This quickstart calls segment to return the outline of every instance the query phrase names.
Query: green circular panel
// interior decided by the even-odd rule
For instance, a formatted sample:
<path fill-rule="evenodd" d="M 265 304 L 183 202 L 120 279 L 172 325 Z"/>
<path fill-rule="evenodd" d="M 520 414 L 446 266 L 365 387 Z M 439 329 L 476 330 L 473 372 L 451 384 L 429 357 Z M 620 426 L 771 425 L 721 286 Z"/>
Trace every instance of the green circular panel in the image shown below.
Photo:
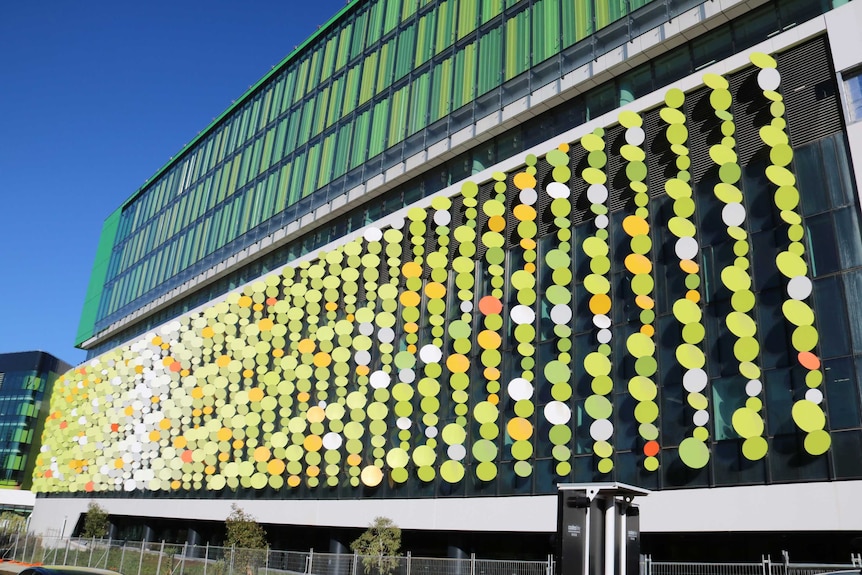
<path fill-rule="evenodd" d="M 646 158 L 644 150 L 637 146 L 626 144 L 621 147 L 620 152 L 624 159 L 630 162 L 643 162 Z"/>
<path fill-rule="evenodd" d="M 696 346 L 689 344 L 681 344 L 676 349 L 676 356 L 678 363 L 687 369 L 697 369 L 702 368 L 705 363 L 705 357 L 702 351 Z"/>
<path fill-rule="evenodd" d="M 771 56 L 761 52 L 753 52 L 749 57 L 750 61 L 756 66 L 760 68 L 777 68 L 777 63 L 775 59 Z"/>
<path fill-rule="evenodd" d="M 752 361 L 757 358 L 759 351 L 759 343 L 754 337 L 742 337 L 734 343 L 734 356 L 740 361 Z"/>
<path fill-rule="evenodd" d="M 688 135 L 688 130 L 684 124 L 673 124 L 667 127 L 666 136 L 669 143 L 676 145 L 681 145 L 686 142 Z"/>
<path fill-rule="evenodd" d="M 473 414 L 477 422 L 482 423 L 488 423 L 496 421 L 498 414 L 498 410 L 496 406 L 486 401 L 482 401 L 475 406 Z"/>
<path fill-rule="evenodd" d="M 531 464 L 525 461 L 517 461 L 514 466 L 514 470 L 516 475 L 523 478 L 528 477 L 532 474 L 532 468 Z"/>
<path fill-rule="evenodd" d="M 612 365 L 608 357 L 598 352 L 593 352 L 588 354 L 584 360 L 584 368 L 589 374 L 595 377 L 610 375 Z"/>
<path fill-rule="evenodd" d="M 746 407 L 743 407 L 736 410 L 732 417 L 732 424 L 735 431 L 741 436 L 745 438 L 751 438 L 761 436 L 764 430 L 764 423 L 759 413 Z"/>
<path fill-rule="evenodd" d="M 737 160 L 737 155 L 732 148 L 722 145 L 712 145 L 709 150 L 709 154 L 715 164 L 722 165 L 729 163 L 735 163 Z"/>
<path fill-rule="evenodd" d="M 714 186 L 714 193 L 718 199 L 725 203 L 741 203 L 743 199 L 741 191 L 734 185 L 727 183 L 719 183 Z"/>
<path fill-rule="evenodd" d="M 621 125 L 626 128 L 639 127 L 643 124 L 642 119 L 636 112 L 626 110 L 620 113 L 618 117 L 618 120 Z"/>
<path fill-rule="evenodd" d="M 558 149 L 551 149 L 546 155 L 546 161 L 553 166 L 562 166 L 568 163 L 569 159 L 568 155 L 564 152 Z"/>
<path fill-rule="evenodd" d="M 613 382 L 611 378 L 607 376 L 599 376 L 594 378 L 591 384 L 591 388 L 594 393 L 601 395 L 606 395 L 610 393 L 613 389 Z"/>
<path fill-rule="evenodd" d="M 657 392 L 657 387 L 655 383 L 647 377 L 641 376 L 634 376 L 629 382 L 628 389 L 631 396 L 638 401 L 650 401 L 656 398 Z"/>
<path fill-rule="evenodd" d="M 462 480 L 464 476 L 464 467 L 461 462 L 452 460 L 447 460 L 440 466 L 440 475 L 447 483 L 456 483 Z"/>
<path fill-rule="evenodd" d="M 728 266 L 721 270 L 722 283 L 732 292 L 737 292 L 743 290 L 748 290 L 751 286 L 751 279 L 746 271 L 736 266 Z"/>
<path fill-rule="evenodd" d="M 695 205 L 694 200 L 689 197 L 684 198 L 680 198 L 675 201 L 673 205 L 673 210 L 676 215 L 685 218 L 691 217 L 695 210 Z"/>
<path fill-rule="evenodd" d="M 756 332 L 756 325 L 753 319 L 745 313 L 733 311 L 727 315 L 725 322 L 729 330 L 738 337 L 753 337 Z"/>
<path fill-rule="evenodd" d="M 604 240 L 597 237 L 590 237 L 585 239 L 582 245 L 584 253 L 591 258 L 603 257 L 607 255 L 609 250 L 608 245 Z"/>
<path fill-rule="evenodd" d="M 475 459 L 484 462 L 489 462 L 493 460 L 497 457 L 497 447 L 495 443 L 486 439 L 481 439 L 473 443 L 472 452 Z"/>
<path fill-rule="evenodd" d="M 795 300 L 787 300 L 782 305 L 782 310 L 787 320 L 797 326 L 809 326 L 814 324 L 814 313 L 810 306 L 801 301 Z"/>
<path fill-rule="evenodd" d="M 792 186 L 782 186 L 777 189 L 774 196 L 774 200 L 775 204 L 780 210 L 785 211 L 793 210 L 798 206 L 800 197 L 797 189 Z"/>
<path fill-rule="evenodd" d="M 607 294 L 610 290 L 610 284 L 608 279 L 601 275 L 595 274 L 588 274 L 584 280 L 584 286 L 587 291 L 592 294 Z"/>
<path fill-rule="evenodd" d="M 804 447 L 807 452 L 813 455 L 821 455 L 828 451 L 831 444 L 831 438 L 827 431 L 821 430 L 815 430 L 807 435 L 804 441 Z"/>
<path fill-rule="evenodd" d="M 684 326 L 682 330 L 682 337 L 684 342 L 691 344 L 697 344 L 704 340 L 705 334 L 705 327 L 699 323 L 691 323 Z"/>
<path fill-rule="evenodd" d="M 599 441 L 594 443 L 593 448 L 594 453 L 598 456 L 602 458 L 608 458 L 612 456 L 613 452 L 613 447 L 609 442 L 605 441 Z"/>
<path fill-rule="evenodd" d="M 518 460 L 525 460 L 531 457 L 533 453 L 533 447 L 531 441 L 522 440 L 513 442 L 511 448 L 511 452 L 513 457 Z"/>
<path fill-rule="evenodd" d="M 673 314 L 680 323 L 685 324 L 699 322 L 702 316 L 702 314 L 699 305 L 687 299 L 679 299 L 673 305 Z"/>
<path fill-rule="evenodd" d="M 668 124 L 684 124 L 686 120 L 685 115 L 679 110 L 674 107 L 670 107 L 668 108 L 662 108 L 660 111 L 660 116 L 662 120 Z"/>
<path fill-rule="evenodd" d="M 547 363 L 544 368 L 544 374 L 548 381 L 552 383 L 556 383 L 567 382 L 571 376 L 571 371 L 568 365 L 561 361 L 554 360 Z"/>
<path fill-rule="evenodd" d="M 773 165 L 767 167 L 765 171 L 768 179 L 777 186 L 794 186 L 796 182 L 795 177 L 792 172 L 781 166 Z"/>
<path fill-rule="evenodd" d="M 819 405 L 807 400 L 800 400 L 793 405 L 792 412 L 792 416 L 794 421 L 800 429 L 807 432 L 811 432 L 824 429 L 826 423 L 825 414 Z"/>
<path fill-rule="evenodd" d="M 659 411 L 656 403 L 652 401 L 645 401 L 643 402 L 639 402 L 636 406 L 634 412 L 635 419 L 640 423 L 651 423 L 657 419 Z"/>
<path fill-rule="evenodd" d="M 588 167 L 583 170 L 582 174 L 582 178 L 589 184 L 603 184 L 607 181 L 607 177 L 604 172 L 600 170 L 593 167 Z"/>
<path fill-rule="evenodd" d="M 656 373 L 657 369 L 657 360 L 652 356 L 642 356 L 644 357 L 637 358 L 635 362 L 635 372 L 641 375 L 649 377 Z"/>
<path fill-rule="evenodd" d="M 726 89 L 714 89 L 710 95 L 710 103 L 715 110 L 724 111 L 730 108 L 732 101 L 731 93 Z"/>
<path fill-rule="evenodd" d="M 717 74 L 712 73 L 708 73 L 703 76 L 703 83 L 714 90 L 725 90 L 729 87 L 729 83 L 724 77 Z"/>
<path fill-rule="evenodd" d="M 603 140 L 598 136 L 594 134 L 587 134 L 582 137 L 580 142 L 584 149 L 588 151 L 600 150 L 604 148 L 605 145 Z"/>
<path fill-rule="evenodd" d="M 748 438 L 743 443 L 742 450 L 743 456 L 750 460 L 755 461 L 762 459 L 766 454 L 768 450 L 768 444 L 765 438 L 757 436 Z"/>
<path fill-rule="evenodd" d="M 631 355 L 637 358 L 641 357 L 654 355 L 655 351 L 655 345 L 652 339 L 643 333 L 636 332 L 627 337 L 626 344 L 628 350 Z"/>
<path fill-rule="evenodd" d="M 767 125 L 762 127 L 761 126 L 759 133 L 762 140 L 769 146 L 773 148 L 778 146 L 787 145 L 789 141 L 787 135 L 783 130 L 778 128 L 773 125 Z"/>
<path fill-rule="evenodd" d="M 646 165 L 641 161 L 630 161 L 626 167 L 626 174 L 630 181 L 635 182 L 641 182 L 647 177 L 647 170 Z"/>
<path fill-rule="evenodd" d="M 791 147 L 786 144 L 779 144 L 771 149 L 770 154 L 770 159 L 772 163 L 778 166 L 785 166 L 789 165 L 793 157 L 793 152 Z"/>
<path fill-rule="evenodd" d="M 668 195 L 675 200 L 678 199 L 691 197 L 692 193 L 692 190 L 689 184 L 677 178 L 673 178 L 665 181 L 665 190 Z"/>
<path fill-rule="evenodd" d="M 807 275 L 808 270 L 807 265 L 803 259 L 799 256 L 790 252 L 785 251 L 780 253 L 776 256 L 776 264 L 779 270 L 785 277 L 790 278 Z"/>
<path fill-rule="evenodd" d="M 568 443 L 572 437 L 572 429 L 567 425 L 554 425 L 549 432 L 549 438 L 552 443 L 559 446 Z"/>
<path fill-rule="evenodd" d="M 665 94 L 665 101 L 666 105 L 672 108 L 677 108 L 681 107 L 684 103 L 685 99 L 685 95 L 680 89 L 676 88 L 670 88 Z"/>
<path fill-rule="evenodd" d="M 680 444 L 679 449 L 679 457 L 686 466 L 693 469 L 700 469 L 706 466 L 710 457 L 710 453 L 706 444 L 692 437 L 684 439 Z"/>
<path fill-rule="evenodd" d="M 632 252 L 639 254 L 644 255 L 650 252 L 652 245 L 650 237 L 645 234 L 639 235 L 632 238 L 630 243 Z M 646 277 L 650 277 L 650 281 L 652 281 L 650 276 L 644 276 Z"/>
<path fill-rule="evenodd" d="M 739 181 L 741 174 L 741 169 L 738 164 L 732 163 L 725 163 L 719 169 L 719 177 L 722 183 L 733 184 Z"/>
<path fill-rule="evenodd" d="M 731 298 L 731 306 L 734 310 L 742 312 L 747 312 L 754 308 L 755 302 L 755 296 L 750 290 L 744 289 L 734 293 Z"/>
<path fill-rule="evenodd" d="M 812 326 L 808 325 L 795 328 L 792 335 L 792 344 L 795 349 L 800 352 L 811 351 L 816 347 L 819 337 L 817 330 Z"/>
<path fill-rule="evenodd" d="M 708 406 L 708 401 L 706 397 L 700 393 L 688 393 L 687 400 L 690 406 L 696 410 L 706 410 Z"/>
<path fill-rule="evenodd" d="M 639 435 L 644 439 L 648 441 L 654 440 L 658 439 L 659 433 L 658 428 L 652 423 L 643 423 L 638 426 Z"/>
<path fill-rule="evenodd" d="M 584 408 L 588 415 L 594 419 L 607 419 L 611 416 L 613 409 L 611 402 L 604 396 L 598 395 L 590 395 L 585 401 Z"/>

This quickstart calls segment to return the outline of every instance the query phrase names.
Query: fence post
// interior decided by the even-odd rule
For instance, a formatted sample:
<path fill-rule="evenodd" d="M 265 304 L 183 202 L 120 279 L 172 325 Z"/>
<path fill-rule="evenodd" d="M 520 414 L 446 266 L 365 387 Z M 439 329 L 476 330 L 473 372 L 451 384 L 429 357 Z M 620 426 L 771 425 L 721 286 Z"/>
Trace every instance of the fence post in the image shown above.
<path fill-rule="evenodd" d="M 186 556 L 187 556 L 188 543 L 187 540 L 184 544 L 181 558 L 180 575 L 183 575 L 184 571 L 185 563 Z"/>
<path fill-rule="evenodd" d="M 19 559 L 23 562 L 26 557 L 26 550 L 29 537 L 25 535 L 25 539 L 24 544 L 21 555 L 21 559 Z"/>
<path fill-rule="evenodd" d="M 229 568 L 229 575 L 233 575 L 234 569 L 233 571 L 234 566 L 235 550 L 235 543 L 231 545 L 231 556 Z"/>
<path fill-rule="evenodd" d="M 209 544 L 207 540 L 205 551 L 204 566 L 203 575 L 207 575 L 207 569 L 209 561 Z"/>
<path fill-rule="evenodd" d="M 412 567 L 412 556 L 411 552 L 408 551 L 407 556 L 407 564 L 406 575 L 410 575 Z"/>
<path fill-rule="evenodd" d="M 314 553 L 313 548 L 310 548 L 307 562 L 306 571 L 307 575 L 311 575 L 312 571 L 313 561 L 313 557 Z"/>
<path fill-rule="evenodd" d="M 126 541 L 123 541 L 122 547 L 121 550 L 121 557 L 120 564 L 117 570 L 121 572 L 125 571 L 124 570 L 124 560 L 126 544 Z"/>
<path fill-rule="evenodd" d="M 265 554 L 266 552 L 265 558 L 264 574 L 268 574 L 268 570 L 270 551 L 269 545 L 267 543 Z"/>
<path fill-rule="evenodd" d="M 11 558 L 14 560 L 17 560 L 17 550 L 18 544 L 21 534 L 19 531 L 18 533 L 16 533 L 15 543 L 13 547 L 12 556 Z"/>
<path fill-rule="evenodd" d="M 68 564 L 68 555 L 71 543 L 71 537 L 67 537 L 69 538 L 66 538 L 66 546 L 64 556 L 63 564 Z"/>
<path fill-rule="evenodd" d="M 470 575 L 475 575 L 475 553 L 471 553 L 470 560 Z"/>
<path fill-rule="evenodd" d="M 137 575 L 141 575 L 142 565 L 144 555 L 145 547 L 145 542 L 143 539 L 141 542 L 141 546 L 139 558 L 139 563 Z"/>

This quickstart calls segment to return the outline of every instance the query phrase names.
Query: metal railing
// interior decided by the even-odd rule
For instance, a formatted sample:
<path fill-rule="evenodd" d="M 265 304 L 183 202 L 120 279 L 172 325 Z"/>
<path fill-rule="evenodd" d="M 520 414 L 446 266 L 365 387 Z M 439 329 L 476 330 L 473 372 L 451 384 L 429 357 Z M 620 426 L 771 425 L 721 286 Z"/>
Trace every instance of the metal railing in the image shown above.
<path fill-rule="evenodd" d="M 717 562 L 675 562 L 653 561 L 650 556 L 643 556 L 641 562 L 641 575 L 816 575 L 830 572 L 846 570 L 862 570 L 862 555 L 858 554 L 851 555 L 851 562 L 847 564 L 803 563 L 791 563 L 788 553 L 783 551 L 783 561 L 774 561 L 768 556 L 763 556 L 760 562 L 721 563 Z"/>
<path fill-rule="evenodd" d="M 22 533 L 12 537 L 7 547 L 0 550 L 3 559 L 35 564 L 57 564 L 108 569 L 128 575 L 554 575 L 554 561 L 550 555 L 546 561 L 491 560 L 473 557 L 463 559 L 414 557 L 410 554 L 394 557 L 372 557 L 359 555 L 261 549 L 249 549 L 154 542 L 135 542 L 114 540 L 48 537 Z"/>

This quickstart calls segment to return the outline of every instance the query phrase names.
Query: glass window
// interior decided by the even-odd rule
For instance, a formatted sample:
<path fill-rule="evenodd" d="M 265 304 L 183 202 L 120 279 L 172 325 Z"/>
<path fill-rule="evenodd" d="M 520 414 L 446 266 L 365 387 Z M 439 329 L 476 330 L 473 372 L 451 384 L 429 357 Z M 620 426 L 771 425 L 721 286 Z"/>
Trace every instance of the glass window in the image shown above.
<path fill-rule="evenodd" d="M 844 76 L 844 82 L 847 112 L 848 122 L 856 122 L 862 119 L 862 69 L 857 69 Z"/>

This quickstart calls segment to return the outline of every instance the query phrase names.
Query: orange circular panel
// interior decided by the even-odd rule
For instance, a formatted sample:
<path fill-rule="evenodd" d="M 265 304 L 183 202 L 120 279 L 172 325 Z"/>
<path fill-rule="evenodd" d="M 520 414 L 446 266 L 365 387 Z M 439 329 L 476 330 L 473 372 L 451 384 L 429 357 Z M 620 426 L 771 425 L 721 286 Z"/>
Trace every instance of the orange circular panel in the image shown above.
<path fill-rule="evenodd" d="M 159 427 L 163 430 L 169 430 L 171 427 L 171 420 L 166 418 L 164 418 L 159 422 Z"/>
<path fill-rule="evenodd" d="M 425 288 L 425 292 L 428 297 L 434 299 L 441 299 L 445 296 L 446 292 L 446 288 L 441 284 L 437 282 L 429 282 Z"/>
<path fill-rule="evenodd" d="M 493 216 L 489 218 L 488 225 L 489 229 L 496 232 L 500 232 L 504 230 L 506 226 L 506 220 L 501 216 Z"/>
<path fill-rule="evenodd" d="M 414 344 L 409 344 L 406 351 L 411 354 L 415 354 L 417 351 L 417 346 Z"/>
<path fill-rule="evenodd" d="M 170 488 L 173 490 L 178 490 L 182 486 L 182 482 L 179 480 L 172 480 L 170 484 Z"/>
<path fill-rule="evenodd" d="M 484 330 L 479 333 L 477 337 L 477 342 L 482 349 L 498 349 L 501 344 L 501 336 L 496 332 L 488 330 Z"/>
<path fill-rule="evenodd" d="M 212 465 L 209 465 L 205 467 L 204 472 L 206 475 L 212 475 L 216 472 L 216 468 Z"/>
<path fill-rule="evenodd" d="M 558 147 L 559 150 L 563 152 L 568 152 L 570 148 L 568 143 L 561 143 Z"/>
<path fill-rule="evenodd" d="M 821 363 L 818 357 L 809 351 L 807 351 L 798 353 L 798 359 L 800 364 L 804 367 L 810 370 L 816 370 L 820 368 Z"/>
<path fill-rule="evenodd" d="M 221 355 L 216 361 L 217 366 L 220 367 L 227 367 L 229 364 L 231 360 L 230 356 L 226 355 Z"/>
<path fill-rule="evenodd" d="M 418 324 L 414 322 L 409 322 L 404 324 L 404 331 L 407 333 L 417 333 L 418 331 Z"/>
<path fill-rule="evenodd" d="M 418 306 L 421 300 L 421 296 L 417 292 L 411 291 L 406 291 L 401 294 L 400 299 L 401 304 L 407 307 L 414 307 Z"/>
<path fill-rule="evenodd" d="M 305 438 L 303 444 L 306 450 L 309 451 L 315 452 L 320 450 L 322 446 L 322 440 L 320 436 L 314 435 L 310 435 Z"/>
<path fill-rule="evenodd" d="M 348 456 L 346 460 L 348 465 L 354 467 L 360 465 L 362 460 L 361 456 L 357 454 L 353 453 Z"/>
<path fill-rule="evenodd" d="M 659 453 L 660 447 L 657 441 L 652 440 L 647 442 L 644 446 L 644 454 L 649 457 L 654 457 Z"/>
<path fill-rule="evenodd" d="M 422 266 L 415 262 L 406 262 L 402 267 L 402 274 L 407 278 L 416 277 L 420 277 L 422 273 Z"/>
<path fill-rule="evenodd" d="M 513 210 L 513 214 L 518 220 L 523 221 L 532 221 L 536 219 L 537 214 L 535 209 L 531 206 L 524 204 L 520 204 L 515 206 Z"/>
<path fill-rule="evenodd" d="M 252 297 L 248 296 L 245 295 L 240 297 L 237 303 L 238 306 L 244 308 L 251 307 L 253 303 Z"/>
<path fill-rule="evenodd" d="M 191 450 L 184 450 L 181 455 L 181 460 L 185 463 L 192 463 L 193 459 L 193 451 Z"/>
<path fill-rule="evenodd" d="M 697 304 L 700 300 L 700 293 L 696 290 L 689 290 L 686 294 L 685 298 Z"/>
<path fill-rule="evenodd" d="M 300 402 L 306 402 L 309 400 L 310 396 L 308 392 L 301 392 L 297 394 L 297 400 Z M 357 368 L 357 373 L 359 372 L 359 368 Z M 359 366 L 362 367 L 366 367 L 364 366 Z"/>
<path fill-rule="evenodd" d="M 254 371 L 250 369 L 245 369 L 247 370 L 243 370 L 242 374 L 243 378 L 252 378 L 254 375 Z"/>
<path fill-rule="evenodd" d="M 269 460 L 271 455 L 270 451 L 267 447 L 263 446 L 258 446 L 254 451 L 253 456 L 255 461 L 260 462 L 264 462 Z"/>
<path fill-rule="evenodd" d="M 529 262 L 524 265 L 524 271 L 525 271 L 529 273 L 533 273 L 536 271 L 536 267 L 534 263 L 530 262 Z"/>
<path fill-rule="evenodd" d="M 243 440 L 241 439 L 235 439 L 232 444 L 233 448 L 236 449 L 241 449 L 243 448 L 245 444 Z"/>
<path fill-rule="evenodd" d="M 645 235 L 649 233 L 649 226 L 645 219 L 631 215 L 624 218 L 622 225 L 624 230 L 629 236 L 634 237 L 640 235 Z"/>
<path fill-rule="evenodd" d="M 293 475 L 289 477 L 288 476 L 287 484 L 291 487 L 295 487 L 299 486 L 301 481 L 299 477 L 300 476 Z"/>
<path fill-rule="evenodd" d="M 200 417 L 202 413 L 201 409 L 197 408 L 196 408 L 192 410 L 192 415 L 195 417 Z"/>
<path fill-rule="evenodd" d="M 281 475 L 285 469 L 285 465 L 283 461 L 278 459 L 274 459 L 269 461 L 267 465 L 267 472 L 272 475 Z"/>
<path fill-rule="evenodd" d="M 364 365 L 361 365 L 357 366 L 356 371 L 357 375 L 364 376 L 369 374 L 370 373 L 370 369 L 368 366 Z M 308 394 L 306 394 L 306 398 L 304 401 L 308 401 Z"/>
<path fill-rule="evenodd" d="M 639 331 L 648 337 L 652 337 L 655 333 L 655 328 L 651 325 L 642 325 Z"/>
<path fill-rule="evenodd" d="M 232 432 L 229 428 L 223 427 L 217 433 L 217 439 L 220 441 L 226 441 L 230 440 L 232 436 Z"/>
<path fill-rule="evenodd" d="M 301 353 L 312 353 L 315 349 L 315 343 L 310 339 L 305 339 L 301 340 L 298 344 L 298 351 Z"/>
<path fill-rule="evenodd" d="M 465 373 L 469 369 L 470 363 L 469 359 L 465 356 L 461 354 L 452 354 L 447 357 L 446 364 L 449 370 L 454 373 Z"/>
<path fill-rule="evenodd" d="M 654 308 L 655 302 L 651 297 L 644 295 L 638 295 L 635 299 L 636 305 L 642 309 L 650 310 Z"/>
<path fill-rule="evenodd" d="M 531 238 L 522 238 L 519 243 L 522 248 L 526 250 L 535 250 L 537 246 L 536 241 Z"/>
<path fill-rule="evenodd" d="M 182 371 L 182 366 L 180 362 L 178 361 L 174 361 L 169 367 L 170 371 L 174 372 L 178 372 Z"/>
<path fill-rule="evenodd" d="M 201 333 L 202 337 L 207 338 L 211 338 L 213 337 L 215 333 L 212 327 L 210 326 L 206 326 L 202 329 Z"/>
<path fill-rule="evenodd" d="M 607 314 L 611 308 L 611 300 L 609 296 L 605 294 L 595 294 L 590 298 L 589 307 L 591 312 L 596 315 L 603 314 Z"/>
<path fill-rule="evenodd" d="M 503 310 L 502 302 L 497 298 L 489 295 L 481 298 L 478 305 L 480 312 L 486 315 L 498 314 Z"/>
<path fill-rule="evenodd" d="M 272 355 L 277 358 L 283 357 L 284 353 L 284 349 L 278 348 L 273 350 Z"/>
<path fill-rule="evenodd" d="M 499 403 L 499 396 L 496 394 L 490 394 L 487 399 L 488 403 L 492 404 L 493 405 L 498 405 Z"/>
<path fill-rule="evenodd" d="M 520 172 L 514 176 L 513 182 L 517 188 L 522 189 L 534 188 L 536 185 L 536 180 L 534 176 L 526 172 Z"/>
<path fill-rule="evenodd" d="M 226 452 L 222 452 L 218 454 L 218 460 L 221 462 L 227 462 L 230 458 L 230 454 Z"/>
<path fill-rule="evenodd" d="M 338 307 L 337 303 L 335 302 L 327 302 L 324 307 L 328 311 L 336 311 Z"/>
<path fill-rule="evenodd" d="M 174 439 L 173 443 L 173 447 L 176 449 L 181 449 L 186 447 L 187 446 L 187 442 L 186 438 L 182 436 L 179 436 Z"/>
<path fill-rule="evenodd" d="M 278 300 L 276 299 L 278 298 L 270 297 L 265 300 L 265 301 L 268 306 L 271 306 L 276 304 Z"/>
<path fill-rule="evenodd" d="M 486 379 L 492 381 L 499 380 L 501 376 L 501 372 L 495 367 L 485 367 L 483 374 Z"/>
<path fill-rule="evenodd" d="M 211 406 L 206 406 L 203 408 L 203 412 L 205 415 L 209 415 L 212 414 L 213 410 L 213 407 Z"/>
<path fill-rule="evenodd" d="M 85 484 L 85 491 L 90 492 L 94 491 L 94 482 L 92 481 L 90 481 Z"/>
<path fill-rule="evenodd" d="M 681 260 L 679 264 L 681 270 L 689 274 L 694 274 L 698 273 L 699 269 L 699 265 L 695 262 L 691 260 L 685 259 L 687 260 Z"/>
<path fill-rule="evenodd" d="M 262 388 L 255 387 L 248 390 L 248 396 L 249 400 L 254 402 L 258 402 L 262 400 L 264 396 L 264 392 Z"/>
<path fill-rule="evenodd" d="M 267 331 L 271 330 L 274 325 L 274 321 L 268 318 L 262 318 L 258 323 L 258 327 L 260 331 Z"/>
<path fill-rule="evenodd" d="M 627 269 L 634 274 L 647 274 L 651 272 L 652 268 L 650 260 L 641 254 L 629 254 L 625 259 L 624 263 L 626 268 Z"/>
<path fill-rule="evenodd" d="M 332 359 L 329 353 L 323 352 L 322 351 L 315 354 L 314 357 L 313 362 L 316 367 L 326 367 L 330 365 L 332 361 Z"/>
<path fill-rule="evenodd" d="M 149 433 L 149 440 L 152 442 L 158 442 L 161 438 L 161 434 L 158 430 L 154 430 Z"/>
<path fill-rule="evenodd" d="M 526 440 L 530 438 L 532 434 L 532 424 L 526 419 L 519 417 L 515 417 L 508 422 L 507 427 L 508 434 L 515 440 Z"/>
<path fill-rule="evenodd" d="M 167 356 L 162 359 L 162 364 L 165 368 L 166 367 L 170 366 L 174 361 L 170 356 Z"/>
<path fill-rule="evenodd" d="M 325 417 L 325 412 L 323 408 L 319 406 L 310 407 L 306 413 L 307 420 L 311 423 L 315 423 L 322 422 Z"/>
<path fill-rule="evenodd" d="M 159 346 L 161 345 L 163 340 L 162 339 L 160 336 L 155 336 L 151 341 L 152 345 Z"/>

